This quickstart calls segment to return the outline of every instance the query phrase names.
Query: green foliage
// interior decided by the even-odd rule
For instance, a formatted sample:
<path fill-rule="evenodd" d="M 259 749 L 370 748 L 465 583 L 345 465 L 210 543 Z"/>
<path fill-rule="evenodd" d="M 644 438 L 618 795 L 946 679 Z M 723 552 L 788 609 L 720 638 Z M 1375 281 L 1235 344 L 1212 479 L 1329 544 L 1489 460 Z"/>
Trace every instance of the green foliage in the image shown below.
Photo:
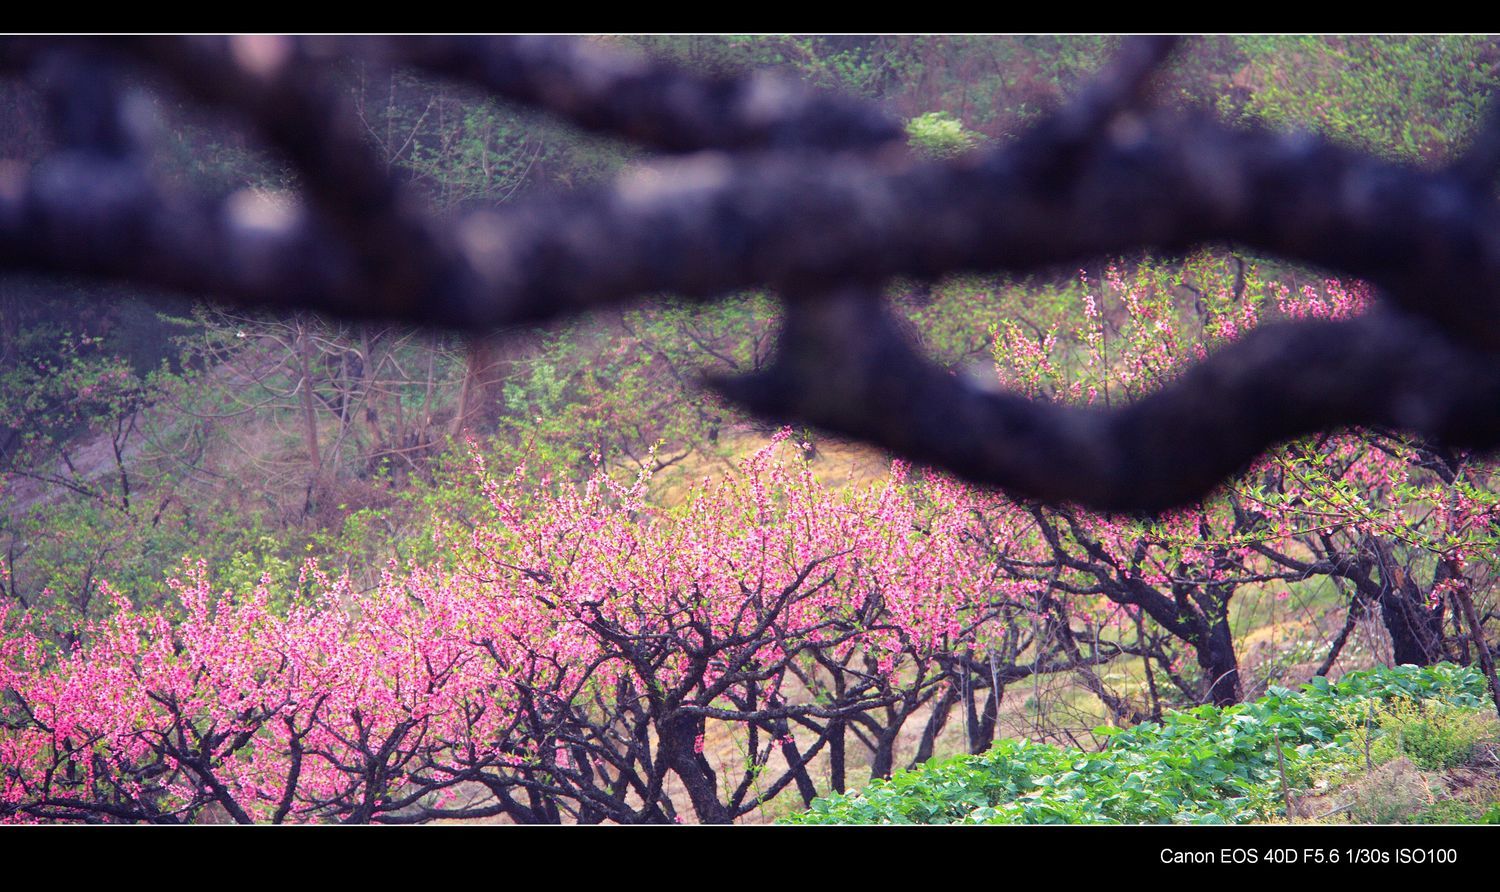
<path fill-rule="evenodd" d="M 1408 817 L 1406 823 L 1417 824 L 1489 824 L 1500 823 L 1500 803 L 1492 804 L 1486 812 L 1485 806 L 1463 799 L 1443 799 Z"/>
<path fill-rule="evenodd" d="M 1372 745 L 1372 755 L 1378 760 L 1392 758 L 1398 754 L 1406 754 L 1418 767 L 1434 771 L 1450 769 L 1469 761 L 1477 744 L 1492 730 L 1487 716 L 1480 710 L 1455 707 L 1439 702 L 1431 702 L 1402 697 L 1382 705 L 1375 711 L 1374 718 L 1382 734 Z"/>
<path fill-rule="evenodd" d="M 1097 753 L 1013 739 L 1000 740 L 985 754 L 936 760 L 919 769 L 874 782 L 862 792 L 816 799 L 809 811 L 786 819 L 786 823 L 1235 823 L 1272 818 L 1283 811 L 1284 794 L 1350 762 L 1358 753 L 1359 741 L 1346 719 L 1348 703 L 1385 703 L 1399 698 L 1426 703 L 1429 710 L 1481 707 L 1485 688 L 1483 676 L 1473 668 L 1441 664 L 1422 668 L 1407 666 L 1350 673 L 1335 683 L 1319 676 L 1298 693 L 1275 687 L 1257 701 L 1221 709 L 1208 706 L 1168 714 L 1161 723 L 1146 723 L 1124 731 L 1102 728 L 1095 733 L 1110 736 L 1107 748 Z"/>
<path fill-rule="evenodd" d="M 101 338 L 86 334 L 54 333 L 40 327 L 29 331 L 19 350 L 24 358 L 9 369 L 0 369 L 0 432 L 12 432 L 0 469 L 29 470 L 28 466 L 45 461 L 60 442 L 95 425 L 113 423 L 129 416 L 141 405 L 143 384 L 126 359 L 100 350 Z"/>
<path fill-rule="evenodd" d="M 918 153 L 932 159 L 946 159 L 960 156 L 974 149 L 980 142 L 978 135 L 965 129 L 961 121 L 945 111 L 933 111 L 913 118 L 906 123 L 909 145 Z"/>
<path fill-rule="evenodd" d="M 270 580 L 269 590 L 276 596 L 296 589 L 301 564 L 288 554 L 285 541 L 270 535 L 260 535 L 232 552 L 227 560 L 220 562 L 207 562 L 214 574 L 213 581 L 218 588 L 234 592 L 251 592 L 264 581 Z"/>
<path fill-rule="evenodd" d="M 567 473 L 589 473 L 597 461 L 637 468 L 715 444 L 724 425 L 737 415 L 700 383 L 704 374 L 741 374 L 758 368 L 768 355 L 776 323 L 774 304 L 764 293 L 747 293 L 702 307 L 662 302 L 555 331 L 540 339 L 532 357 L 520 362 L 504 386 L 506 414 L 494 440 L 520 449 L 529 465 Z M 651 448 L 659 445 L 660 455 L 648 457 Z"/>
<path fill-rule="evenodd" d="M 996 319 L 1011 320 L 1029 336 L 1040 339 L 1051 329 L 1071 326 L 1083 299 L 1079 281 L 1075 278 L 980 276 L 951 276 L 932 286 L 926 300 L 916 302 L 911 293 L 918 287 L 908 282 L 898 282 L 890 289 L 895 300 L 895 311 L 905 318 L 924 349 L 935 361 L 948 366 L 979 360 L 991 353 Z"/>
<path fill-rule="evenodd" d="M 176 485 L 170 481 L 157 481 L 163 496 L 136 500 L 128 506 L 74 494 L 41 502 L 13 512 L 0 529 L 6 540 L 7 569 L 5 591 L 61 633 L 86 620 L 99 618 L 111 609 L 99 586 L 105 583 L 138 606 L 158 606 L 172 599 L 162 580 L 180 570 L 183 559 L 203 559 L 215 568 L 215 584 L 247 590 L 268 573 L 279 582 L 296 581 L 291 544 L 284 531 L 267 531 L 260 516 L 237 511 L 228 505 L 187 505 L 169 494 Z"/>
<path fill-rule="evenodd" d="M 1357 146 L 1404 160 L 1431 160 L 1453 152 L 1472 131 L 1496 78 L 1497 46 L 1488 36 L 1255 36 L 1195 38 L 1185 44 L 1161 79 L 1160 101 L 1193 105 L 1213 104 L 1227 121 L 1260 121 L 1274 127 L 1310 127 Z M 710 74 L 725 75 L 760 67 L 776 67 L 815 86 L 882 100 L 910 119 L 938 112 L 966 122 L 973 130 L 997 138 L 1013 137 L 1063 100 L 1116 49 L 1118 38 L 1095 36 L 768 36 L 671 36 L 628 38 L 652 55 Z"/>
<path fill-rule="evenodd" d="M 317 556 L 329 572 L 347 572 L 364 584 L 372 584 L 388 562 L 447 566 L 453 557 L 438 534 L 446 532 L 461 536 L 473 530 L 477 524 L 492 518 L 493 506 L 474 482 L 474 455 L 467 442 L 454 442 L 429 460 L 422 475 L 407 476 L 400 487 L 391 487 L 387 503 L 344 512 L 342 523 L 333 529 L 311 531 L 304 556 Z M 491 468 L 509 468 L 526 461 L 525 452 L 514 444 L 490 442 L 491 449 L 479 453 Z M 549 469 L 534 462 L 526 467 L 532 481 L 545 477 Z"/>
<path fill-rule="evenodd" d="M 1407 161 L 1435 161 L 1449 156 L 1470 137 L 1497 82 L 1496 65 L 1500 55 L 1493 39 L 1471 36 L 1428 36 L 1294 37 L 1245 37 L 1238 40 L 1249 61 L 1237 76 L 1250 93 L 1240 114 L 1278 128 L 1309 127 L 1361 149 Z"/>

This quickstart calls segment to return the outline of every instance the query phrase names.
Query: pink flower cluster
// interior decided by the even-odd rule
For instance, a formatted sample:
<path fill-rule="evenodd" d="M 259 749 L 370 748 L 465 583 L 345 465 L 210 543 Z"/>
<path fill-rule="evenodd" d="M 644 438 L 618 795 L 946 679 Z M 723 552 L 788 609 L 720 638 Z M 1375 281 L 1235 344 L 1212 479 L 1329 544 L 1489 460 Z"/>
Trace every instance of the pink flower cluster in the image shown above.
<path fill-rule="evenodd" d="M 706 483 L 678 510 L 647 504 L 644 480 L 624 486 L 602 473 L 550 497 L 523 491 L 520 474 L 497 480 L 477 468 L 499 521 L 447 542 L 451 568 L 389 568 L 373 591 L 361 592 L 309 565 L 288 610 L 274 611 L 269 580 L 250 592 L 214 592 L 206 565 L 189 565 L 171 584 L 178 604 L 169 611 L 139 611 L 116 593 L 114 614 L 86 629 L 81 647 L 63 651 L 12 607 L 0 606 L 0 818 L 60 820 L 102 815 L 123 820 L 186 820 L 214 803 L 242 821 L 370 820 L 410 813 L 478 778 L 556 788 L 593 773 L 619 772 L 626 756 L 608 747 L 600 717 L 642 708 L 652 721 L 666 722 L 686 711 L 784 708 L 788 667 L 824 652 L 830 662 L 866 652 L 886 685 L 899 690 L 907 661 L 974 638 L 1000 601 L 1027 597 L 1037 587 L 1004 579 L 972 529 L 975 494 L 942 478 L 915 484 L 901 465 L 884 486 L 846 494 L 822 487 L 799 452 L 772 444 L 734 473 Z M 784 733 L 766 739 L 767 749 L 791 739 Z"/>

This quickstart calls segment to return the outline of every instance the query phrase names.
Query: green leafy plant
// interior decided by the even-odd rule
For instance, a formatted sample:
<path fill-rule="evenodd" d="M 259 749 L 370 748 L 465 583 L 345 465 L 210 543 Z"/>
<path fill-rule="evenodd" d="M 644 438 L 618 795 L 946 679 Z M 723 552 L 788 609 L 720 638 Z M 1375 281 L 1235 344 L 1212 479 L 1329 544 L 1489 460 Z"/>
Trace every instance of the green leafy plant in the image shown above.
<path fill-rule="evenodd" d="M 1122 731 L 1102 727 L 1094 733 L 1110 738 L 1105 750 L 1091 752 L 1014 739 L 1001 740 L 982 755 L 952 757 L 871 784 L 864 792 L 831 795 L 814 801 L 810 810 L 783 820 L 800 824 L 853 823 L 1239 823 L 1283 816 L 1288 795 L 1332 771 L 1342 770 L 1360 756 L 1363 740 L 1348 720 L 1348 703 L 1420 702 L 1430 714 L 1473 712 L 1483 703 L 1484 681 L 1478 670 L 1447 664 L 1426 667 L 1404 666 L 1350 673 L 1334 683 L 1320 676 L 1297 692 L 1274 686 L 1259 700 L 1222 709 L 1208 706 L 1167 714 L 1161 723 L 1150 722 Z"/>

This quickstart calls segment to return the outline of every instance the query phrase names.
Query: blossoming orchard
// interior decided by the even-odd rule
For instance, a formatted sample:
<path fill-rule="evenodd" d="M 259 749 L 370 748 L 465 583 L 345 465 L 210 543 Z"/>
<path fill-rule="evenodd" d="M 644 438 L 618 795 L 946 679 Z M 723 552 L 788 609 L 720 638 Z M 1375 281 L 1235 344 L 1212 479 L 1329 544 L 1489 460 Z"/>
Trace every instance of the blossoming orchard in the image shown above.
<path fill-rule="evenodd" d="M 1500 39 L 1487 36 L 612 35 L 591 37 L 258 35 L 0 36 L 0 823 L 348 824 L 1111 823 L 1500 823 L 1500 576 Z"/>
<path fill-rule="evenodd" d="M 1264 456 L 1198 506 L 1147 518 L 1021 501 L 898 461 L 880 482 L 841 489 L 821 484 L 804 443 L 786 429 L 731 471 L 702 478 L 675 508 L 653 502 L 648 473 L 627 484 L 600 464 L 583 485 L 489 467 L 475 450 L 468 473 L 487 506 L 484 523 L 442 525 L 435 534 L 444 561 L 389 564 L 371 587 L 308 561 L 294 587 L 275 581 L 217 591 L 206 563 L 184 562 L 162 607 L 138 606 L 100 579 L 108 614 L 59 631 L 14 603 L 0 601 L 0 812 L 4 821 L 89 821 L 388 822 L 504 817 L 517 822 L 730 822 L 788 796 L 805 805 L 829 789 L 843 791 L 855 757 L 877 778 L 928 759 L 943 728 L 960 723 L 970 753 L 990 747 L 1007 695 L 1025 697 L 1025 680 L 1059 673 L 1079 679 L 1115 723 L 1160 719 L 1166 701 L 1234 704 L 1260 683 L 1243 675 L 1232 618 L 1241 599 L 1274 609 L 1332 592 L 1346 621 L 1311 659 L 1326 673 L 1364 621 L 1385 629 L 1396 662 L 1432 663 L 1484 647 L 1465 632 L 1463 604 L 1492 559 L 1496 505 L 1491 466 L 1383 430 L 1356 428 L 1296 442 Z M 997 382 L 1043 401 L 1106 404 L 1137 399 L 1270 317 L 1343 319 L 1368 311 L 1368 287 L 1334 279 L 1292 288 L 1206 254 L 1196 258 L 1194 306 L 1180 311 L 1181 274 L 1149 263 L 1111 267 L 1100 282 L 1082 275 L 1077 329 L 996 326 L 991 345 Z M 1125 665 L 1146 683 L 1122 692 L 1103 673 Z"/>

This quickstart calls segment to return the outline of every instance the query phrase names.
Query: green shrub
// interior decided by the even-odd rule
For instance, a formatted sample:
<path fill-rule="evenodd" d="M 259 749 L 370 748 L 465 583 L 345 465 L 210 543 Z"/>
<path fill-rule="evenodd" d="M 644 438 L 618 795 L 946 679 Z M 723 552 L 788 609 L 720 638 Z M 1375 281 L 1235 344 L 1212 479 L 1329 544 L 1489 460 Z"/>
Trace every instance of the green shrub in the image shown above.
<path fill-rule="evenodd" d="M 1372 745 L 1372 754 L 1379 760 L 1389 759 L 1399 753 L 1407 755 L 1418 767 L 1431 771 L 1448 770 L 1469 761 L 1477 744 L 1492 730 L 1483 710 L 1452 706 L 1436 701 L 1417 700 L 1402 697 L 1382 705 L 1376 712 L 1375 720 L 1383 735 Z"/>
<path fill-rule="evenodd" d="M 956 157 L 969 151 L 979 144 L 979 136 L 965 129 L 961 121 L 947 112 L 935 111 L 911 119 L 906 126 L 910 146 L 918 153 L 931 158 L 942 159 Z"/>

